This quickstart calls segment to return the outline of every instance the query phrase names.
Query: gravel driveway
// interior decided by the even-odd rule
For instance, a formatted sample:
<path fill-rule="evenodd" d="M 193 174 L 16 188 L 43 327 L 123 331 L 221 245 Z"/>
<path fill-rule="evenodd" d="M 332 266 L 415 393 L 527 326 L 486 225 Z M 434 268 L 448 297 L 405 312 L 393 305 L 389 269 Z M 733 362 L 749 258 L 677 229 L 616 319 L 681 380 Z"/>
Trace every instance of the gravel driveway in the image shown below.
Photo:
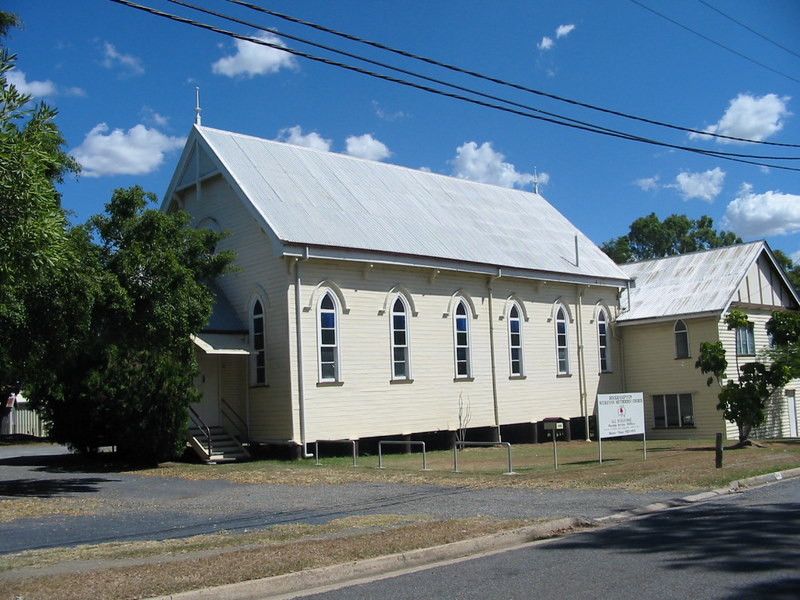
<path fill-rule="evenodd" d="M 598 517 L 685 495 L 678 493 L 631 493 L 619 490 L 543 490 L 500 488 L 488 489 L 459 488 L 427 485 L 359 483 L 301 486 L 232 483 L 224 479 L 199 481 L 138 475 L 134 473 L 74 471 L 62 468 L 64 447 L 49 445 L 0 445 L 0 500 L 12 498 L 55 498 L 92 500 L 90 512 L 74 516 L 61 514 L 22 518 L 0 523 L 0 554 L 32 549 L 131 540 L 157 540 L 211 533 L 222 530 L 242 532 L 281 524 L 298 522 L 316 524 L 347 516 L 377 514 L 428 515 L 437 518 L 461 518 L 481 515 L 502 518 Z"/>

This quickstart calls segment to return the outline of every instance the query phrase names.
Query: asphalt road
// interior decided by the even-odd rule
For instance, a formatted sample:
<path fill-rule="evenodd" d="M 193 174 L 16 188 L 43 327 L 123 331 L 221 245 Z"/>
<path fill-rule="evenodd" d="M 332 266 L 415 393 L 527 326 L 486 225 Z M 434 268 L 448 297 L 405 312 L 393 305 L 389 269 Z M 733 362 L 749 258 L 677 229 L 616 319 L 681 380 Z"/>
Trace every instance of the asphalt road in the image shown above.
<path fill-rule="evenodd" d="M 286 523 L 321 523 L 351 515 L 387 514 L 430 515 L 436 518 L 456 518 L 482 515 L 503 518 L 601 517 L 660 501 L 675 499 L 683 494 L 673 493 L 634 494 L 618 490 L 586 490 L 478 489 L 424 485 L 358 483 L 304 486 L 239 484 L 224 480 L 192 481 L 115 472 L 89 472 L 72 468 L 63 458 L 63 447 L 38 446 L 0 446 L 0 498 L 52 498 L 81 499 L 91 501 L 90 512 L 78 516 L 56 515 L 22 518 L 0 523 L 0 554 L 32 549 L 131 540 L 159 540 L 184 537 L 223 530 L 240 532 Z"/>
<path fill-rule="evenodd" d="M 663 511 L 616 525 L 508 551 L 338 589 L 325 593 L 301 597 L 317 600 L 456 598 L 460 600 L 529 600 L 554 598 L 636 600 L 647 597 L 662 600 L 738 600 L 745 598 L 796 600 L 800 594 L 800 480 L 795 478 L 681 508 Z"/>

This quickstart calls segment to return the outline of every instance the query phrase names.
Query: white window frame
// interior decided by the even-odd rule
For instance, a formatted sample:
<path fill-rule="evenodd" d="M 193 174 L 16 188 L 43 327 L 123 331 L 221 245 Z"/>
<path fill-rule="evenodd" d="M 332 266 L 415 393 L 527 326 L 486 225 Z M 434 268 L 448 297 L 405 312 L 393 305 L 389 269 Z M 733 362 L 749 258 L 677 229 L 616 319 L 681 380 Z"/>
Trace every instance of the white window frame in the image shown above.
<path fill-rule="evenodd" d="M 253 351 L 251 358 L 251 379 L 252 385 L 257 386 L 267 385 L 266 330 L 266 315 L 265 302 L 260 297 L 256 297 L 252 302 L 250 314 L 250 326 L 251 344 Z M 260 309 L 260 313 L 256 313 L 256 308 Z M 260 319 L 260 326 L 257 324 Z"/>
<path fill-rule="evenodd" d="M 507 316 L 508 330 L 509 362 L 509 372 L 511 377 L 525 377 L 524 342 L 522 311 L 517 302 L 512 302 L 509 308 Z M 514 352 L 516 349 L 518 353 L 518 358 L 514 359 Z M 517 332 L 513 331 L 516 325 Z"/>
<path fill-rule="evenodd" d="M 556 310 L 555 323 L 555 339 L 556 363 L 558 375 L 567 375 L 571 374 L 570 369 L 569 337 L 569 326 L 566 309 L 563 305 L 559 305 Z"/>
<path fill-rule="evenodd" d="M 412 379 L 411 370 L 411 359 L 409 317 L 410 315 L 409 304 L 403 294 L 399 294 L 392 300 L 390 313 L 390 327 L 391 365 L 392 381 L 408 381 Z M 404 373 L 398 373 L 398 368 L 402 364 Z M 398 328 L 398 321 L 402 317 L 402 328 Z M 399 302 L 402 311 L 395 310 Z"/>
<path fill-rule="evenodd" d="M 688 327 L 684 320 L 680 319 L 675 322 L 673 329 L 673 333 L 675 350 L 675 359 L 685 359 L 691 357 Z M 679 343 L 679 339 L 683 339 L 684 343 Z M 685 354 L 681 352 L 683 351 L 685 345 Z M 682 326 L 681 330 L 678 326 Z"/>
<path fill-rule="evenodd" d="M 325 383 L 342 382 L 341 368 L 341 355 L 339 322 L 341 313 L 336 295 L 330 289 L 322 294 L 317 308 L 318 360 L 318 377 L 320 382 Z M 323 315 L 332 315 L 333 321 L 333 327 L 324 327 Z M 326 373 L 325 365 L 332 365 L 334 374 Z M 333 308 L 323 307 L 326 299 L 330 299 Z"/>
<path fill-rule="evenodd" d="M 464 298 L 459 299 L 453 312 L 453 331 L 454 357 L 455 379 L 472 379 L 471 342 L 470 307 Z M 463 373 L 459 371 L 462 364 L 464 366 Z M 463 330 L 459 328 L 461 322 L 464 325 Z"/>
<path fill-rule="evenodd" d="M 653 411 L 654 427 L 661 429 L 671 429 L 691 427 L 695 427 L 693 396 L 691 393 L 679 393 L 677 394 L 661 394 L 653 395 Z M 682 401 L 688 401 L 691 407 L 691 414 L 682 414 L 687 411 L 682 410 Z M 663 415 L 663 423 L 659 424 L 656 419 L 659 411 L 656 410 L 657 405 L 661 406 L 661 415 Z M 677 416 L 677 424 L 670 424 L 669 419 L 670 415 Z M 675 403 L 672 408 L 668 403 Z"/>
<path fill-rule="evenodd" d="M 611 354 L 609 341 L 610 337 L 610 325 L 607 312 L 604 307 L 600 307 L 597 314 L 597 329 L 599 369 L 601 373 L 608 373 L 612 372 L 611 361 Z"/>
<path fill-rule="evenodd" d="M 736 342 L 736 352 L 737 356 L 755 356 L 756 352 L 755 346 L 754 325 L 752 324 L 745 327 L 740 327 L 735 330 Z"/>

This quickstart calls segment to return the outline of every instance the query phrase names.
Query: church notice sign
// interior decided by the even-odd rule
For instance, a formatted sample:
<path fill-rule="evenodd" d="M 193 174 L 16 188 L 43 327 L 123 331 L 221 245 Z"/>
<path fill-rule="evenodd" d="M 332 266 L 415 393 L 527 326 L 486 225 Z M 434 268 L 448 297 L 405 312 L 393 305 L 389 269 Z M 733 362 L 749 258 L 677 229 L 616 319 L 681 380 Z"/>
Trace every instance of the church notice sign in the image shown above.
<path fill-rule="evenodd" d="M 644 443 L 645 430 L 644 409 L 644 402 L 643 393 L 597 394 L 597 415 L 598 437 L 600 452 L 600 462 L 602 462 L 602 439 L 606 438 L 642 434 Z M 646 444 L 643 451 L 646 460 Z"/>

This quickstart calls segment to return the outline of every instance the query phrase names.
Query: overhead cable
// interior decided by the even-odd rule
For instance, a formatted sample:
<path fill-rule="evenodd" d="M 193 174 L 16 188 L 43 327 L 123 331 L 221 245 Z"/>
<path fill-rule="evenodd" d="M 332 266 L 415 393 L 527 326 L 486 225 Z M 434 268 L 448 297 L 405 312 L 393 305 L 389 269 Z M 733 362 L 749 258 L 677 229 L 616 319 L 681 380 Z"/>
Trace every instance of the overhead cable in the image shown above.
<path fill-rule="evenodd" d="M 560 96 L 480 73 L 385 45 L 378 42 L 368 40 L 349 34 L 265 8 L 244 0 L 226 0 L 227 2 L 238 5 L 291 22 L 305 26 L 346 39 L 367 45 L 402 56 L 501 85 L 584 108 L 624 118 L 694 134 L 698 134 L 732 141 L 757 144 L 787 147 L 800 147 L 800 144 L 790 144 L 755 140 L 702 131 L 696 129 L 664 122 L 590 104 Z"/>
<path fill-rule="evenodd" d="M 236 18 L 229 15 L 194 5 L 182 0 L 167 0 L 168 2 L 259 30 L 269 32 L 287 39 L 291 39 L 311 46 L 407 75 L 491 100 L 500 102 L 532 112 L 586 127 L 593 131 L 606 133 L 635 141 L 649 142 L 653 141 L 646 138 L 572 118 L 533 107 L 438 79 L 427 76 L 335 48 L 310 41 L 300 37 Z M 715 156 L 725 156 L 763 160 L 800 160 L 800 156 L 775 156 L 713 151 Z"/>
<path fill-rule="evenodd" d="M 764 35 L 742 22 L 732 17 L 704 0 L 696 0 L 700 3 L 743 28 L 757 36 L 781 49 L 799 58 L 800 58 L 800 53 L 794 51 Z"/>
<path fill-rule="evenodd" d="M 695 30 L 636 0 L 629 1 L 652 13 L 697 36 L 715 45 L 748 61 L 772 72 L 800 84 L 800 80 L 794 77 L 771 67 L 752 58 L 717 41 Z"/>
<path fill-rule="evenodd" d="M 521 116 L 576 129 L 613 137 L 646 143 L 662 147 L 677 149 L 717 158 L 759 166 L 791 171 L 800 171 L 800 168 L 778 165 L 750 160 L 727 153 L 662 142 L 628 134 L 611 132 L 595 126 L 588 126 L 564 121 L 528 112 L 506 106 L 494 104 L 485 101 L 438 89 L 368 70 L 352 65 L 317 56 L 275 43 L 230 31 L 211 25 L 135 3 L 129 0 L 109 0 L 116 3 L 161 17 L 244 41 L 271 48 L 322 63 L 424 91 Z M 762 157 L 767 160 L 781 160 L 775 157 Z"/>

